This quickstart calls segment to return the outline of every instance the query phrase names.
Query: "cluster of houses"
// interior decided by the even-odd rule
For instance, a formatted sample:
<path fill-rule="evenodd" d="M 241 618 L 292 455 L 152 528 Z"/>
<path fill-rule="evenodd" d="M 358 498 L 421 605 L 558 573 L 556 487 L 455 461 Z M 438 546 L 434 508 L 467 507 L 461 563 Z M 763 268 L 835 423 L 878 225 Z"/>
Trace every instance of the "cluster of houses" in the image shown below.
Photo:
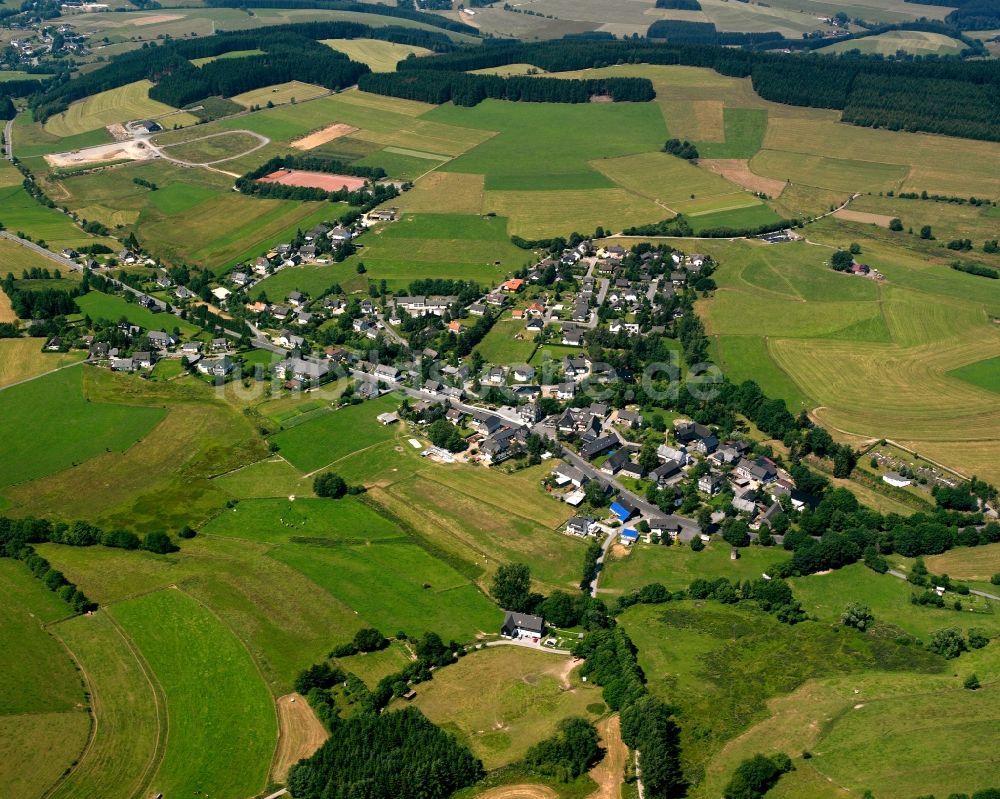
<path fill-rule="evenodd" d="M 200 373 L 215 378 L 228 376 L 236 366 L 235 362 L 230 356 L 230 342 L 224 338 L 213 338 L 210 343 L 194 340 L 182 343 L 172 335 L 164 331 L 146 330 L 135 324 L 123 320 L 116 326 L 117 340 L 125 342 L 125 346 L 113 346 L 107 341 L 98 340 L 92 335 L 84 336 L 82 340 L 88 348 L 88 360 L 93 363 L 104 364 L 113 371 L 132 373 L 152 369 L 158 361 L 164 358 L 181 359 Z M 46 349 L 60 349 L 62 342 L 56 337 L 47 342 Z"/>

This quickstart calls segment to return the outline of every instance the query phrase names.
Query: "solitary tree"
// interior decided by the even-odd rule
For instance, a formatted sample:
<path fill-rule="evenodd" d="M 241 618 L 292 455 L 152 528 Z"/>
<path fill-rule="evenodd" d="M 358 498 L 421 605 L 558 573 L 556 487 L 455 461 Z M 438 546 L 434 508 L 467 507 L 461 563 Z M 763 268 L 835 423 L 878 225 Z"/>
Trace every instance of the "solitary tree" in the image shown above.
<path fill-rule="evenodd" d="M 523 612 L 527 610 L 530 602 L 530 570 L 527 565 L 518 563 L 500 565 L 493 579 L 491 587 L 491 594 L 500 606 L 510 611 Z"/>
<path fill-rule="evenodd" d="M 347 484 L 339 475 L 333 472 L 328 472 L 315 476 L 313 488 L 317 496 L 322 497 L 337 499 L 345 495 L 347 491 Z"/>
<path fill-rule="evenodd" d="M 871 626 L 874 621 L 874 616 L 871 610 L 868 606 L 858 603 L 849 603 L 841 616 L 841 623 L 845 626 L 852 627 L 861 631 L 865 631 Z"/>

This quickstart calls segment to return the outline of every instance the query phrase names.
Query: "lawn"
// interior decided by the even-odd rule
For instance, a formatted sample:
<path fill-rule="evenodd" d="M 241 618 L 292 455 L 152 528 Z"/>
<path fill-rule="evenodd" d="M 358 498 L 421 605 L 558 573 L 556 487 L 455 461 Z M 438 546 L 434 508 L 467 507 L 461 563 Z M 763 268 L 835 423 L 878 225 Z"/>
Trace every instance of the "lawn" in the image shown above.
<path fill-rule="evenodd" d="M 724 124 L 724 142 L 720 143 L 711 141 L 697 143 L 699 157 L 707 159 L 748 159 L 754 156 L 760 149 L 766 133 L 768 124 L 768 113 L 766 109 L 725 107 L 723 112 Z"/>
<path fill-rule="evenodd" d="M 147 666 L 140 660 L 131 643 L 111 619 L 106 610 L 93 615 L 77 617 L 57 625 L 54 631 L 85 671 L 92 709 L 97 719 L 94 739 L 77 765 L 52 795 L 54 799 L 88 799 L 95 796 L 114 797 L 134 795 L 144 788 L 158 760 L 158 750 L 163 744 L 168 730 L 162 692 L 146 673 Z"/>
<path fill-rule="evenodd" d="M 514 364 L 527 362 L 536 347 L 534 341 L 535 333 L 528 333 L 525 329 L 525 324 L 523 320 L 504 319 L 495 323 L 489 332 L 481 341 L 477 348 L 487 362 L 495 364 Z"/>
<path fill-rule="evenodd" d="M 148 331 L 164 330 L 170 333 L 176 327 L 187 337 L 199 332 L 198 328 L 173 314 L 164 312 L 156 313 L 133 302 L 128 302 L 123 296 L 106 294 L 96 290 L 92 290 L 77 299 L 81 312 L 96 321 L 101 319 L 116 322 L 123 317 L 133 324 L 137 325 Z"/>
<path fill-rule="evenodd" d="M 391 72 L 395 71 L 397 63 L 412 54 L 418 56 L 430 55 L 431 51 L 421 47 L 401 44 L 386 41 L 361 38 L 348 40 L 342 39 L 332 39 L 322 40 L 323 44 L 347 55 L 351 60 L 366 64 L 375 72 Z"/>
<path fill-rule="evenodd" d="M 947 373 L 951 376 L 988 390 L 1000 393 L 1000 356 L 968 364 Z"/>
<path fill-rule="evenodd" d="M 334 463 L 339 459 L 363 449 L 395 437 L 395 427 L 382 425 L 376 418 L 380 413 L 395 410 L 399 403 L 398 399 L 388 395 L 382 398 L 330 412 L 277 434 L 270 439 L 278 445 L 280 454 L 299 470 L 310 473 L 327 466 L 335 470 Z"/>
<path fill-rule="evenodd" d="M 837 622 L 849 602 L 859 602 L 871 608 L 877 622 L 892 624 L 926 642 L 934 631 L 947 627 L 956 627 L 964 631 L 974 627 L 984 629 L 990 636 L 1000 636 L 1000 604 L 976 597 L 962 597 L 948 593 L 945 597 L 947 607 L 943 609 L 914 605 L 909 601 L 912 595 L 923 590 L 890 575 L 880 575 L 858 563 L 827 574 L 798 578 L 792 581 L 793 590 L 808 611 L 825 621 Z M 962 601 L 963 611 L 955 611 L 951 605 L 957 599 Z"/>
<path fill-rule="evenodd" d="M 561 104 L 521 103 L 488 100 L 472 108 L 443 106 L 425 115 L 426 119 L 448 124 L 499 132 L 496 136 L 443 167 L 444 171 L 485 174 L 487 190 L 539 190 L 612 188 L 609 180 L 593 170 L 587 162 L 599 158 L 610 158 L 661 149 L 667 135 L 663 119 L 655 105 L 643 103 L 565 105 Z"/>
<path fill-rule="evenodd" d="M 44 126 L 45 131 L 59 137 L 69 137 L 113 124 L 143 118 L 163 118 L 158 120 L 163 127 L 184 126 L 195 124 L 198 120 L 195 116 L 150 99 L 148 95 L 153 83 L 147 80 L 143 80 L 98 93 L 72 103 L 67 110 L 48 119 Z"/>
<path fill-rule="evenodd" d="M 41 796 L 79 754 L 86 743 L 89 721 L 82 704 L 85 700 L 80 680 L 71 660 L 54 637 L 40 625 L 71 614 L 68 606 L 33 577 L 25 565 L 14 560 L 2 560 L 0 564 L 0 588 L 3 592 L 5 612 L 0 615 L 0 668 L 5 676 L 0 685 L 0 784 L 20 795 Z"/>
<path fill-rule="evenodd" d="M 210 610 L 181 590 L 167 589 L 116 604 L 111 612 L 148 662 L 164 693 L 169 725 L 164 755 L 149 783 L 151 790 L 169 795 L 190 795 L 201 792 L 210 796 L 243 799 L 264 789 L 277 736 L 277 723 L 273 701 L 260 674 L 243 645 Z"/>
<path fill-rule="evenodd" d="M 568 671 L 575 664 L 566 657 L 509 646 L 502 646 L 471 653 L 454 664 L 435 672 L 434 680 L 416 687 L 417 697 L 411 702 L 430 719 L 458 737 L 482 760 L 487 771 L 520 760 L 532 745 L 553 734 L 559 721 L 570 716 L 594 717 L 586 707 L 592 704 L 604 704 L 599 689 L 581 682 L 577 674 Z"/>
<path fill-rule="evenodd" d="M 324 546 L 370 543 L 385 539 L 401 539 L 403 535 L 397 526 L 380 515 L 362 501 L 350 496 L 340 500 L 297 498 L 294 502 L 286 498 L 244 500 L 233 509 L 223 511 L 201 529 L 201 533 L 276 544 L 306 540 Z"/>
<path fill-rule="evenodd" d="M 779 547 L 768 548 L 755 546 L 739 549 L 740 557 L 737 561 L 730 560 L 731 546 L 720 540 L 713 540 L 702 552 L 695 552 L 686 545 L 663 546 L 651 545 L 638 545 L 620 558 L 610 559 L 604 569 L 601 580 L 601 592 L 617 594 L 636 590 L 649 583 L 658 582 L 675 591 L 685 589 L 697 578 L 712 580 L 722 577 L 735 581 L 759 579 L 762 573 L 772 573 L 776 564 L 788 559 L 789 554 Z"/>
<path fill-rule="evenodd" d="M 6 456 L 0 461 L 0 487 L 45 476 L 76 465 L 107 451 L 124 452 L 151 431 L 167 414 L 162 408 L 140 407 L 89 401 L 83 393 L 83 367 L 61 371 L 0 392 L 0 418 L 4 419 Z"/>
<path fill-rule="evenodd" d="M 356 611 L 362 620 L 390 634 L 403 629 L 408 635 L 418 636 L 427 631 L 436 631 L 443 639 L 470 640 L 482 632 L 494 633 L 501 622 L 501 611 L 462 575 L 415 543 L 375 542 L 367 545 L 317 546 L 294 544 L 282 545 L 270 552 L 271 557 L 299 571 L 338 600 Z"/>
<path fill-rule="evenodd" d="M 34 338 L 0 339 L 0 388 L 82 360 L 86 355 L 81 352 L 59 353 L 42 352 L 45 339 Z"/>

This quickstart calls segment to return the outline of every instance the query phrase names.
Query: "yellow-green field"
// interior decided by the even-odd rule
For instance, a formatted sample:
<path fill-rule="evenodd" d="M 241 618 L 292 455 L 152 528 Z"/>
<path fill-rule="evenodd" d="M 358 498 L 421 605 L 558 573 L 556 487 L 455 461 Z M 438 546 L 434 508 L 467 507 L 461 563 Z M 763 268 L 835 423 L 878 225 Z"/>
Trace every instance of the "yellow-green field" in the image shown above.
<path fill-rule="evenodd" d="M 279 105 L 304 101 L 327 94 L 328 90 L 322 87 L 298 81 L 291 81 L 286 83 L 261 88 L 239 94 L 229 98 L 234 102 L 247 108 L 254 106 L 265 106 L 268 102 Z"/>
<path fill-rule="evenodd" d="M 321 42 L 338 51 L 346 54 L 351 60 L 366 64 L 375 72 L 394 72 L 398 62 L 405 59 L 412 54 L 419 57 L 428 55 L 432 52 L 425 48 L 380 40 L 370 39 L 328 39 Z"/>
<path fill-rule="evenodd" d="M 156 118 L 162 127 L 184 126 L 196 123 L 197 117 L 150 99 L 148 93 L 152 85 L 150 81 L 143 80 L 96 94 L 71 104 L 67 110 L 48 119 L 44 126 L 46 132 L 59 137 L 67 137 L 104 127 L 111 124 L 144 118 Z"/>
<path fill-rule="evenodd" d="M 0 388 L 82 360 L 86 355 L 82 351 L 66 353 L 50 352 L 43 352 L 44 339 L 34 338 L 0 339 Z M 7 297 L 0 292 L 0 302 Z M 2 311 L 0 307 L 0 321 L 4 321 Z"/>
<path fill-rule="evenodd" d="M 888 32 L 855 40 L 838 42 L 822 48 L 817 51 L 822 54 L 834 53 L 839 54 L 858 49 L 863 54 L 895 55 L 899 50 L 915 56 L 938 55 L 958 55 L 966 46 L 960 41 L 944 34 L 924 31 L 909 31 L 901 30 Z"/>

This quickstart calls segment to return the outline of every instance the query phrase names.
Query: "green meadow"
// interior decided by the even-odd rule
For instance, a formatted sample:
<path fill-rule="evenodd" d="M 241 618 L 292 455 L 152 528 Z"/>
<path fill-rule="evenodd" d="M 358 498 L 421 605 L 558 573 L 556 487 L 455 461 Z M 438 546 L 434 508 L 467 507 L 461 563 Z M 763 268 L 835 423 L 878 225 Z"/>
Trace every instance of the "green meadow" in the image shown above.
<path fill-rule="evenodd" d="M 74 466 L 88 459 L 109 451 L 123 452 L 148 433 L 167 415 L 165 409 L 93 402 L 83 394 L 83 366 L 62 370 L 0 392 L 0 418 L 4 419 L 6 453 L 0 464 L 0 487 L 45 476 Z"/>
<path fill-rule="evenodd" d="M 163 691 L 169 723 L 164 755 L 150 782 L 151 789 L 169 795 L 204 794 L 232 799 L 244 799 L 264 789 L 277 734 L 277 721 L 271 697 L 260 674 L 242 643 L 207 608 L 180 590 L 166 589 L 114 605 L 112 612 L 148 662 Z"/>
<path fill-rule="evenodd" d="M 723 143 L 709 142 L 699 142 L 697 145 L 699 156 L 706 159 L 750 159 L 760 150 L 767 130 L 768 120 L 767 109 L 724 107 L 724 133 L 725 139 Z"/>
<path fill-rule="evenodd" d="M 82 313 L 94 320 L 105 320 L 117 323 L 122 317 L 148 331 L 164 330 L 171 333 L 176 326 L 185 335 L 189 336 L 198 333 L 199 329 L 173 314 L 164 312 L 154 313 L 150 310 L 141 306 L 136 302 L 129 302 L 121 296 L 107 294 L 94 290 L 76 299 Z"/>
<path fill-rule="evenodd" d="M 972 363 L 951 371 L 949 375 L 988 390 L 1000 393 L 1000 356 Z"/>

